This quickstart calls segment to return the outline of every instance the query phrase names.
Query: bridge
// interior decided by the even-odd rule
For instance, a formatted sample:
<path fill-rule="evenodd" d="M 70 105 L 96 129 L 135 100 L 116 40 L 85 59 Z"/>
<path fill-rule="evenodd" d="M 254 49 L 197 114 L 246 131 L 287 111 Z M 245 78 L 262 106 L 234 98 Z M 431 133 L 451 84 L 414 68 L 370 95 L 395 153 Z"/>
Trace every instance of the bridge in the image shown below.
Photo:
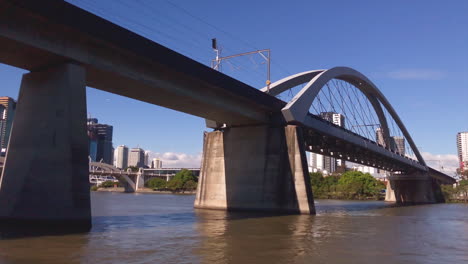
<path fill-rule="evenodd" d="M 202 167 L 194 207 L 229 210 L 259 210 L 311 214 L 315 213 L 313 197 L 307 167 L 306 150 L 332 157 L 343 162 L 353 162 L 380 168 L 391 173 L 386 199 L 401 203 L 428 203 L 441 201 L 439 184 L 453 182 L 452 178 L 428 167 L 416 147 L 409 133 L 391 105 L 373 83 L 360 73 L 350 68 L 343 67 L 299 73 L 273 83 L 269 89 L 258 90 L 72 5 L 58 0 L 35 1 L 21 0 L 0 0 L 0 62 L 28 70 L 22 80 L 15 118 L 0 185 L 0 217 L 2 221 L 18 223 L 48 223 L 79 226 L 87 230 L 91 225 L 90 198 L 88 178 L 88 145 L 86 131 L 86 86 L 117 94 L 205 118 L 208 126 L 215 130 L 204 135 Z M 344 122 L 340 125 L 328 118 L 341 115 Z M 292 100 L 283 101 L 279 99 L 286 94 L 293 94 Z"/>
<path fill-rule="evenodd" d="M 199 168 L 165 168 L 149 169 L 141 168 L 137 171 L 133 171 L 129 169 L 127 171 L 121 170 L 111 165 L 105 163 L 97 162 L 89 162 L 89 175 L 98 176 L 112 176 L 117 178 L 121 180 L 124 184 L 125 192 L 137 192 L 139 189 L 144 188 L 144 184 L 149 180 L 153 178 L 159 178 L 168 181 L 174 177 L 176 173 L 184 169 L 191 170 L 194 176 L 199 176 L 200 170 Z"/>

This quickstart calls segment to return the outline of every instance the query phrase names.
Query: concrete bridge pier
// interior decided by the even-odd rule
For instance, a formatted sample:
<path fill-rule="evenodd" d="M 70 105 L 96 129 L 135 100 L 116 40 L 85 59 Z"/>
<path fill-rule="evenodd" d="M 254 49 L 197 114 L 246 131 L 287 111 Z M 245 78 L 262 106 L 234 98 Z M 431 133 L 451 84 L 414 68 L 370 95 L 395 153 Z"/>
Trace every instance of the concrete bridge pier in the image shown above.
<path fill-rule="evenodd" d="M 204 147 L 202 164 L 195 203 L 195 208 L 228 210 L 247 210 L 310 214 L 315 214 L 315 208 L 311 189 L 301 127 L 289 125 L 285 127 L 257 126 L 227 128 L 222 131 L 209 132 L 204 134 Z"/>
<path fill-rule="evenodd" d="M 137 181 L 133 181 L 131 177 L 128 175 L 122 174 L 122 177 L 125 179 L 124 184 L 124 189 L 126 193 L 132 193 L 136 191 L 136 187 L 137 189 L 135 182 Z M 127 173 L 131 174 L 132 172 L 132 171 L 129 167 L 127 170 Z"/>
<path fill-rule="evenodd" d="M 88 160 L 88 142 L 86 128 L 86 91 L 85 84 L 86 78 L 85 69 L 80 66 L 72 64 L 64 64 L 24 74 L 22 80 L 16 112 L 4 168 L 0 184 L 0 221 L 4 223 L 32 227 L 47 225 L 68 227 L 82 231 L 87 230 L 91 227 L 90 194 Z"/>
<path fill-rule="evenodd" d="M 143 168 L 140 168 L 136 176 L 135 183 L 135 191 L 138 191 L 138 189 L 144 188 L 145 178 L 144 172 Z"/>
<path fill-rule="evenodd" d="M 433 178 L 426 174 L 417 173 L 410 175 L 403 175 L 399 174 L 390 176 L 387 183 L 387 188 L 385 201 L 394 202 L 401 204 L 416 204 L 429 203 L 444 202 L 443 197 L 441 193 L 440 186 Z"/>

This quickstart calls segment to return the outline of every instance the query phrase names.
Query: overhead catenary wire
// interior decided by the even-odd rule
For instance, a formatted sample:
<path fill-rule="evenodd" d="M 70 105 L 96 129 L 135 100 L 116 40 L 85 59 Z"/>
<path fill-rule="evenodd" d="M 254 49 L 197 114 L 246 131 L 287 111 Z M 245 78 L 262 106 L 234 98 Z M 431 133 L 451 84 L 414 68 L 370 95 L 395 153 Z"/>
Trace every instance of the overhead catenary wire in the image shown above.
<path fill-rule="evenodd" d="M 211 47 L 205 44 L 207 40 L 217 33 L 209 33 L 208 30 L 200 30 L 191 25 L 190 20 L 199 22 L 218 32 L 228 36 L 236 42 L 242 42 L 243 40 L 224 30 L 194 15 L 183 8 L 169 1 L 163 1 L 180 15 L 187 17 L 184 21 L 188 21 L 188 23 L 183 23 L 177 20 L 156 8 L 149 3 L 141 0 L 129 2 L 118 0 L 115 2 L 127 10 L 131 10 L 140 15 L 136 18 L 130 18 L 126 15 L 122 15 L 112 9 L 105 9 L 96 2 L 85 0 L 67 0 L 74 4 L 79 4 L 97 15 L 107 18 L 126 28 L 151 39 L 190 57 L 204 64 L 209 65 L 213 55 Z M 234 63 L 242 65 L 228 74 L 242 81 L 247 79 L 249 84 L 257 86 L 264 77 L 259 71 L 258 67 L 247 67 L 244 61 L 238 61 Z M 141 20 L 140 16 L 151 22 L 149 25 Z M 245 40 L 242 45 L 252 47 Z M 194 54 L 193 47 L 197 48 L 197 54 Z M 159 28 L 153 25 L 159 25 Z"/>
<path fill-rule="evenodd" d="M 95 4 L 94 2 L 86 0 L 73 0 L 73 2 L 79 2 L 91 12 L 102 17 L 107 18 L 125 28 L 141 35 L 152 40 L 156 40 L 158 42 L 167 46 L 169 46 L 167 40 L 169 39 L 174 43 L 180 44 L 185 42 L 184 40 L 177 37 L 172 36 L 166 33 L 156 29 L 149 27 L 138 22 L 133 19 L 125 18 L 115 14 L 106 11 Z M 199 61 L 203 61 L 204 59 L 195 55 L 190 51 L 184 48 L 178 47 L 174 47 L 174 45 L 170 45 L 172 49 L 187 55 Z M 190 44 L 190 42 L 187 43 Z"/>
<path fill-rule="evenodd" d="M 242 43 L 249 48 L 256 50 L 260 50 L 259 48 L 247 41 L 229 32 L 228 32 L 221 28 L 208 22 L 205 20 L 193 14 L 184 8 L 170 1 L 166 0 L 163 0 L 174 7 L 178 9 L 197 20 L 221 32 L 235 40 L 236 40 Z M 288 75 L 292 75 L 289 71 L 280 65 L 277 65 L 272 59 L 271 63 L 282 70 Z"/>

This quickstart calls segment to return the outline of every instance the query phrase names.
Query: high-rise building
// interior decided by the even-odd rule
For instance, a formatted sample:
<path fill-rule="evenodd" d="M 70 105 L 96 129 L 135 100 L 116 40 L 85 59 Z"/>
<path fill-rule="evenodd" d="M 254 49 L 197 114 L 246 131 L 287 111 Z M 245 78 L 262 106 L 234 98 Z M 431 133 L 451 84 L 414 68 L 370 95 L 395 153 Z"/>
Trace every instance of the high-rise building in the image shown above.
<path fill-rule="evenodd" d="M 393 149 L 397 152 L 402 155 L 405 155 L 405 139 L 404 137 L 400 137 L 394 136 L 390 139 L 392 139 L 392 149 Z"/>
<path fill-rule="evenodd" d="M 0 152 L 2 151 L 2 147 L 3 139 L 2 141 L 3 135 L 3 131 L 6 130 L 6 119 L 5 121 L 4 117 L 6 113 L 6 108 L 2 105 L 0 105 Z"/>
<path fill-rule="evenodd" d="M 162 161 L 160 159 L 156 158 L 154 158 L 152 162 L 152 164 L 151 168 L 155 168 L 157 169 L 162 168 Z"/>
<path fill-rule="evenodd" d="M 468 169 L 468 132 L 460 132 L 458 133 L 457 134 L 457 144 L 458 156 L 460 164 L 460 171 L 464 171 Z"/>
<path fill-rule="evenodd" d="M 337 163 L 335 158 L 330 157 L 319 154 L 313 153 L 311 153 L 310 158 L 310 172 L 322 172 L 325 174 L 329 174 L 335 172 L 337 167 Z"/>
<path fill-rule="evenodd" d="M 336 160 L 335 158 L 322 155 L 321 154 L 311 153 L 309 165 L 312 172 L 321 171 L 327 174 L 335 172 L 337 168 L 337 163 L 344 168 L 345 162 L 341 160 Z M 319 116 L 323 119 L 341 127 L 345 127 L 345 116 L 341 114 L 333 112 L 322 112 Z"/>
<path fill-rule="evenodd" d="M 124 145 L 119 145 L 121 146 L 118 146 L 115 152 L 115 167 L 122 169 L 126 169 L 128 166 L 129 151 L 128 147 Z"/>
<path fill-rule="evenodd" d="M 128 166 L 131 167 L 129 166 L 140 167 L 138 168 L 144 167 L 144 165 L 145 153 L 143 149 L 139 148 L 133 148 L 131 149 L 130 149 L 128 157 Z"/>
<path fill-rule="evenodd" d="M 5 153 L 7 148 L 10 136 L 12 126 L 15 112 L 16 108 L 16 102 L 12 98 L 8 97 L 0 97 L 0 152 Z"/>
<path fill-rule="evenodd" d="M 144 165 L 149 168 L 150 166 L 151 168 L 151 165 L 149 159 L 149 155 L 150 151 L 145 151 L 144 161 Z"/>
<path fill-rule="evenodd" d="M 93 161 L 101 162 L 101 161 L 108 164 L 112 164 L 114 159 L 113 156 L 113 145 L 112 141 L 113 135 L 113 126 L 105 124 L 99 124 L 98 119 L 94 118 L 89 118 L 87 123 L 88 129 L 89 146 L 90 152 L 90 156 Z"/>

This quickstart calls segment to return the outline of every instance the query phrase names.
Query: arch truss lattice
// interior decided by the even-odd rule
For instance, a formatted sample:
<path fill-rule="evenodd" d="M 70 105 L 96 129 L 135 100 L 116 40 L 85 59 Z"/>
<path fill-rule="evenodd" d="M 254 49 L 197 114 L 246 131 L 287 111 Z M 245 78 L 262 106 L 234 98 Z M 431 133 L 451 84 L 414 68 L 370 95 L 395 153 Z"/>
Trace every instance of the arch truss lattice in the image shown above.
<path fill-rule="evenodd" d="M 408 131 L 392 106 L 375 84 L 358 71 L 347 67 L 337 67 L 326 70 L 316 70 L 299 73 L 285 78 L 271 84 L 268 92 L 272 95 L 283 99 L 289 95 L 286 106 L 282 110 L 283 116 L 288 123 L 297 124 L 305 124 L 310 117 L 327 121 L 351 133 L 375 142 L 379 146 L 408 159 L 414 160 L 422 169 L 427 167 L 422 157 Z M 267 92 L 266 86 L 262 91 Z"/>

